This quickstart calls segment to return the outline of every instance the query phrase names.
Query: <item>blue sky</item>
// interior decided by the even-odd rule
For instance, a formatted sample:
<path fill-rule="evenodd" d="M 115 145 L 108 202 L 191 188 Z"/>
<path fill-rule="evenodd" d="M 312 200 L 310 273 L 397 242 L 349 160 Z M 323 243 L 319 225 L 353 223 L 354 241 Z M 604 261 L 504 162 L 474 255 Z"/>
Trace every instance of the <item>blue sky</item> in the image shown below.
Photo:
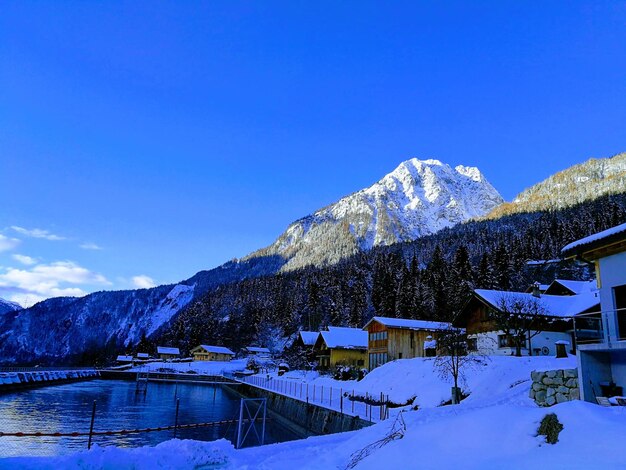
<path fill-rule="evenodd" d="M 174 282 L 270 243 L 291 221 L 374 182 L 408 158 L 437 158 L 452 165 L 477 165 L 506 199 L 557 171 L 593 156 L 602 158 L 626 150 L 626 2 L 361 2 L 239 2 L 230 0 L 206 2 L 5 2 L 0 17 L 0 242 L 0 296 L 28 302 L 48 296 Z"/>

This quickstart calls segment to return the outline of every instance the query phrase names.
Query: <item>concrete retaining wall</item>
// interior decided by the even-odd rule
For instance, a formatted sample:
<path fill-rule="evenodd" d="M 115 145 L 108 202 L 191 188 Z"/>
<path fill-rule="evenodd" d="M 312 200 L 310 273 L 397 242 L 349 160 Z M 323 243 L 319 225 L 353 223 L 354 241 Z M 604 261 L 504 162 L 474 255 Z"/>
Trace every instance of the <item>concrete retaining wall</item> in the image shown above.
<path fill-rule="evenodd" d="M 362 419 L 343 414 L 339 412 L 305 402 L 246 384 L 242 384 L 236 387 L 226 387 L 247 397 L 254 398 L 267 398 L 267 406 L 271 410 L 302 428 L 309 434 L 327 434 L 357 430 L 371 425 L 371 423 Z M 350 406 L 347 399 L 345 406 Z"/>

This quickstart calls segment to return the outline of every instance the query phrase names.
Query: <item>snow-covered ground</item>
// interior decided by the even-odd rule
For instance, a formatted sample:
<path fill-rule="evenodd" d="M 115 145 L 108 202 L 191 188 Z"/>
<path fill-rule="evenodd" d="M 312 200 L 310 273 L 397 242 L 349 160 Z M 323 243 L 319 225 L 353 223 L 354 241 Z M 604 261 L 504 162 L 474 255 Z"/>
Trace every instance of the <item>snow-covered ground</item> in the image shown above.
<path fill-rule="evenodd" d="M 138 449 L 98 448 L 65 457 L 47 458 L 21 458 L 0 460 L 0 468 L 81 468 L 85 469 L 116 468 L 123 469 L 184 468 L 263 469 L 346 469 L 353 462 L 356 469 L 407 468 L 523 469 L 534 468 L 569 469 L 626 469 L 626 408 L 620 407 L 606 408 L 580 401 L 568 402 L 549 408 L 539 408 L 528 396 L 531 370 L 572 367 L 573 359 L 494 357 L 488 365 L 468 371 L 466 389 L 471 395 L 458 406 L 438 406 L 438 401 L 449 396 L 449 385 L 432 372 L 432 361 L 423 359 L 398 361 L 388 364 L 373 372 L 360 383 L 364 390 L 387 390 L 390 395 L 407 396 L 419 390 L 415 395 L 421 409 L 401 413 L 405 427 L 398 421 L 390 419 L 359 431 L 318 437 L 237 451 L 226 440 L 204 443 L 192 441 L 169 441 L 152 448 L 146 447 Z M 548 413 L 556 413 L 564 428 L 556 445 L 546 444 L 544 437 L 536 435 L 540 420 Z M 385 439 L 393 428 L 396 432 L 396 439 Z M 311 374 L 302 376 L 316 380 Z M 430 362 L 430 373 L 425 373 Z"/>
<path fill-rule="evenodd" d="M 204 361 L 182 362 L 153 362 L 145 363 L 129 369 L 132 371 L 157 371 L 160 369 L 169 369 L 181 373 L 193 373 L 207 375 L 220 375 L 225 372 L 231 372 L 246 369 L 247 359 L 236 359 L 231 361 Z"/>

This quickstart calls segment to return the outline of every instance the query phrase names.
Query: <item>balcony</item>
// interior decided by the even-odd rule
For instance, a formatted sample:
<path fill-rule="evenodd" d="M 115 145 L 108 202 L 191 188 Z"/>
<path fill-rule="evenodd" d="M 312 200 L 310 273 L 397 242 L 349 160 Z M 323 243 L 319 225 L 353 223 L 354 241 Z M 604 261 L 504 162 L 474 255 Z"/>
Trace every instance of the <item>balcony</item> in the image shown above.
<path fill-rule="evenodd" d="M 612 310 L 605 310 L 578 315 L 573 318 L 575 340 L 578 346 L 607 344 L 611 344 L 623 341 L 626 342 L 626 308 Z"/>

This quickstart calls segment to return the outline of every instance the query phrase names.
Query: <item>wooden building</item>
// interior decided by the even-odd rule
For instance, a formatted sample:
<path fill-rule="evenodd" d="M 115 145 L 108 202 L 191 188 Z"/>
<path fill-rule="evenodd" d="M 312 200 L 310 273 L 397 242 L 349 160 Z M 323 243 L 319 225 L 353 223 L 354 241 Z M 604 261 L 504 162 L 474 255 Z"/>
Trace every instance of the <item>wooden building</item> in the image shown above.
<path fill-rule="evenodd" d="M 190 351 L 193 357 L 193 361 L 230 361 L 235 355 L 235 353 L 229 349 L 225 347 L 221 346 L 203 345 L 199 345 Z"/>
<path fill-rule="evenodd" d="M 528 305 L 530 309 L 535 302 L 538 307 L 531 310 L 542 312 L 537 323 L 542 329 L 530 332 L 531 339 L 524 338 L 523 355 L 556 355 L 556 341 L 566 341 L 572 345 L 572 353 L 574 344 L 572 317 L 599 309 L 600 299 L 597 292 L 589 290 L 575 295 L 549 295 L 537 293 L 500 291 L 494 290 L 476 289 L 471 297 L 453 323 L 455 327 L 466 328 L 469 350 L 491 355 L 513 355 L 515 351 L 514 339 L 508 336 L 497 327 L 494 316 L 500 314 L 507 304 Z M 529 311 L 529 315 L 534 313 Z"/>
<path fill-rule="evenodd" d="M 268 348 L 252 346 L 248 346 L 241 349 L 240 354 L 245 357 L 258 357 L 271 358 L 271 353 Z"/>
<path fill-rule="evenodd" d="M 321 331 L 314 346 L 319 364 L 319 369 L 328 369 L 333 368 L 339 365 L 347 365 L 358 367 L 367 368 L 368 364 L 367 357 L 367 334 L 358 328 L 334 327 L 330 326 L 327 331 Z"/>
<path fill-rule="evenodd" d="M 368 345 L 368 357 L 370 370 L 392 360 L 413 358 L 426 356 L 426 349 L 431 349 L 439 331 L 446 329 L 450 327 L 449 323 L 419 320 L 383 317 L 374 317 L 362 328 L 367 331 Z"/>
<path fill-rule="evenodd" d="M 157 346 L 157 354 L 161 360 L 166 361 L 180 358 L 180 352 L 178 348 L 171 347 Z"/>
<path fill-rule="evenodd" d="M 134 359 L 132 355 L 118 355 L 116 359 L 117 362 L 123 364 L 132 364 Z"/>

